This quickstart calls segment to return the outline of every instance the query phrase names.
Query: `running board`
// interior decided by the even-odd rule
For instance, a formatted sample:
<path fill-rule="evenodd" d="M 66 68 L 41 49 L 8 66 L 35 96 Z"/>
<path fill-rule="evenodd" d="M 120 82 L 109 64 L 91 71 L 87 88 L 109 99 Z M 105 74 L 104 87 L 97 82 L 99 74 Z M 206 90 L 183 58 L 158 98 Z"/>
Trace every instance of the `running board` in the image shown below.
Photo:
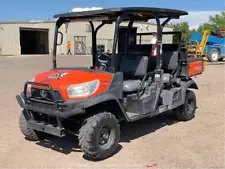
<path fill-rule="evenodd" d="M 42 132 L 50 134 L 56 136 L 60 137 L 64 137 L 65 136 L 65 132 L 64 128 L 56 127 L 50 124 L 47 124 L 43 122 L 38 122 L 33 120 L 29 120 L 28 122 L 27 120 L 27 124 L 29 128 Z"/>
<path fill-rule="evenodd" d="M 153 112 L 151 112 L 147 114 L 140 114 L 136 113 L 126 112 L 128 117 L 129 117 L 129 121 L 132 122 L 142 119 L 146 117 L 150 117 L 148 118 L 158 115 L 167 111 L 169 111 L 168 106 L 164 105 L 163 105 L 159 107 Z"/>

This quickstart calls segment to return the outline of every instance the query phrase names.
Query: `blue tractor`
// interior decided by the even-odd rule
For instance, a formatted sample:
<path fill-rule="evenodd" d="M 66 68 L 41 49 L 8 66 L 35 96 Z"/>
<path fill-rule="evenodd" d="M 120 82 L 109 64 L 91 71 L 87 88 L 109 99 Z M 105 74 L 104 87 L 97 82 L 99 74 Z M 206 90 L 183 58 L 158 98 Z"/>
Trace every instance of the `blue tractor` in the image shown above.
<path fill-rule="evenodd" d="M 205 30 L 203 34 L 199 33 L 193 33 L 191 36 L 189 45 L 188 50 L 188 55 L 191 56 L 207 57 L 208 61 L 213 62 L 222 61 L 225 57 L 225 30 L 219 30 L 213 31 Z"/>

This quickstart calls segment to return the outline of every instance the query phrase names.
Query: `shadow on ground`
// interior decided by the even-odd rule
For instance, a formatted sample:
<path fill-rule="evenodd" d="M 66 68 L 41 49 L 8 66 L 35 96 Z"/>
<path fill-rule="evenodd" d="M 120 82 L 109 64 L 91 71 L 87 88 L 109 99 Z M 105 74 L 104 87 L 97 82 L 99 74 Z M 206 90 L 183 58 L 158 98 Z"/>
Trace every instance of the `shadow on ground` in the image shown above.
<path fill-rule="evenodd" d="M 213 65 L 225 65 L 225 60 L 217 62 L 208 62 L 207 64 L 208 66 Z"/>
<path fill-rule="evenodd" d="M 166 114 L 161 114 L 157 116 L 151 118 L 147 118 L 131 123 L 122 123 L 121 126 L 121 137 L 120 142 L 130 142 L 141 137 L 152 133 L 166 126 L 171 125 L 172 125 L 178 122 L 179 121 L 176 121 L 172 118 L 171 117 L 170 113 L 164 113 Z"/>
<path fill-rule="evenodd" d="M 130 123 L 121 123 L 121 135 L 120 142 L 129 142 L 133 140 L 152 133 L 159 129 L 169 125 L 172 125 L 178 122 L 176 121 L 175 121 L 171 118 L 169 114 L 168 113 L 166 114 L 162 114 L 152 118 L 146 118 L 136 122 Z M 43 140 L 36 143 L 36 144 L 46 148 L 48 148 L 61 153 L 65 154 L 69 154 L 72 152 L 82 152 L 78 144 L 78 139 L 76 136 L 68 135 L 67 137 L 61 138 L 50 136 L 47 140 Z M 115 154 L 119 152 L 122 148 L 122 144 L 121 146 L 120 143 Z"/>
<path fill-rule="evenodd" d="M 61 153 L 66 154 L 70 154 L 72 152 L 81 152 L 80 148 L 78 144 L 78 138 L 74 136 L 70 135 L 67 136 L 62 138 L 60 138 L 53 136 L 49 136 L 47 139 L 39 141 L 36 144 L 46 148 L 48 148 Z"/>

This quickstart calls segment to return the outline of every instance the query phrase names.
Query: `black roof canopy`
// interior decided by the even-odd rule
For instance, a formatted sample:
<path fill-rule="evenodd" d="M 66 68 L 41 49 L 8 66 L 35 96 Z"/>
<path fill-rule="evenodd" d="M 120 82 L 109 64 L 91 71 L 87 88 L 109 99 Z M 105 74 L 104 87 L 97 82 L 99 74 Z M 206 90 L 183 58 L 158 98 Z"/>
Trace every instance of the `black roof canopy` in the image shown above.
<path fill-rule="evenodd" d="M 148 7 L 127 7 L 123 8 L 112 8 L 97 10 L 86 11 L 80 12 L 72 12 L 60 14 L 55 15 L 54 18 L 69 19 L 79 19 L 77 20 L 84 18 L 98 18 L 107 17 L 109 21 L 110 20 L 114 20 L 120 15 L 125 12 L 127 15 L 125 18 L 125 20 L 129 20 L 131 19 L 143 21 L 150 19 L 157 18 L 155 17 L 162 18 L 167 18 L 169 17 L 179 19 L 180 16 L 184 15 L 188 15 L 188 12 L 179 10 L 162 8 Z"/>

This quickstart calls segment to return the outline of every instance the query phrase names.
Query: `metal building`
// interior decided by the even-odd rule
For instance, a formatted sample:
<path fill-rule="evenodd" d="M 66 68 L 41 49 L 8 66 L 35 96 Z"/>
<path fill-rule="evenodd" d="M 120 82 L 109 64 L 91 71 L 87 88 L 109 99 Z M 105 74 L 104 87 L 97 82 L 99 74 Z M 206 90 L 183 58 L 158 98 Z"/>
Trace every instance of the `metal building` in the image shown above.
<path fill-rule="evenodd" d="M 0 56 L 8 56 L 13 55 L 17 56 L 24 55 L 29 55 L 52 54 L 55 24 L 55 21 L 33 21 L 25 22 L 0 22 Z M 91 54 L 91 33 L 90 24 L 86 22 L 80 22 L 78 23 L 71 23 L 67 25 L 62 25 L 61 30 L 60 30 L 63 34 L 63 45 L 58 46 L 57 53 L 60 54 L 66 54 L 67 52 L 66 45 L 67 41 L 71 41 L 72 46 L 71 50 L 73 54 L 78 55 L 87 55 Z M 106 25 L 99 30 L 97 37 L 97 50 L 102 51 L 111 51 L 112 47 L 112 42 L 114 31 L 115 24 Z M 139 22 L 134 24 L 135 32 L 152 32 L 156 31 L 156 25 L 149 23 L 145 23 Z M 127 26 L 127 23 L 121 23 L 121 34 L 123 34 L 123 26 Z M 168 27 L 164 27 L 164 31 L 172 31 L 172 28 Z M 172 41 L 172 36 L 162 40 L 166 41 Z M 146 41 L 147 44 L 151 39 L 142 39 L 142 41 Z M 96 26 L 100 24 L 100 22 L 94 22 Z"/>

